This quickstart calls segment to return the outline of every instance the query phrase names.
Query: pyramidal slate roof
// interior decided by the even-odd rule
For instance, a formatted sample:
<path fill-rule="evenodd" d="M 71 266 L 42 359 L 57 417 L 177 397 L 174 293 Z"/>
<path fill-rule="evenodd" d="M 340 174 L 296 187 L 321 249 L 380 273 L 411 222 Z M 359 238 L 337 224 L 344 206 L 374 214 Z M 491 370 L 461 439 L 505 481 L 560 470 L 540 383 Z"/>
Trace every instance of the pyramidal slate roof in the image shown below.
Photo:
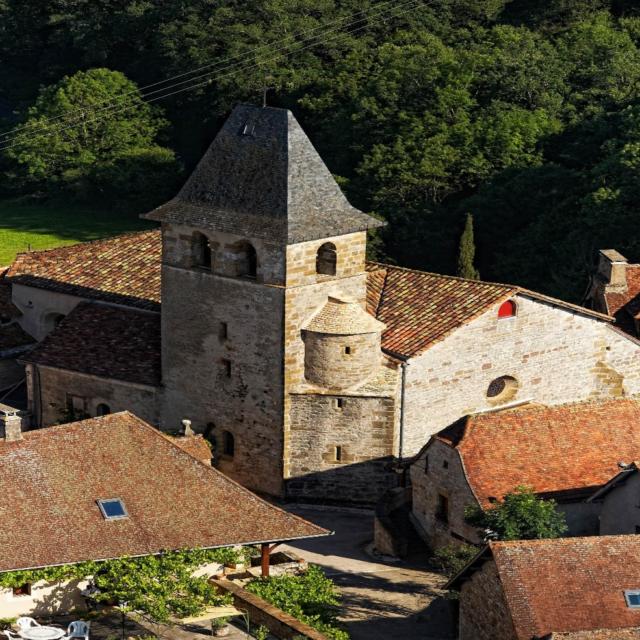
<path fill-rule="evenodd" d="M 383 223 L 351 206 L 326 166 L 291 112 L 285 109 L 239 105 L 233 111 L 177 197 L 142 217 L 152 220 L 180 224 L 290 244 L 346 234 L 381 226 Z"/>

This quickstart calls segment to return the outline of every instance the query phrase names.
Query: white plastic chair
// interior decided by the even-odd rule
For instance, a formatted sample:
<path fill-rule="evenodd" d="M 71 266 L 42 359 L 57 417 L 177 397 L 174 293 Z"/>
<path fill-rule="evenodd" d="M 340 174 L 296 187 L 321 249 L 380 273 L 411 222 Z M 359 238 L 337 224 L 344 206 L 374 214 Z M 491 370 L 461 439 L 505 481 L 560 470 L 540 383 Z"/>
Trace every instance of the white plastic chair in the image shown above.
<path fill-rule="evenodd" d="M 16 625 L 20 631 L 23 631 L 33 627 L 41 626 L 34 618 L 29 617 L 23 616 L 25 617 L 19 617 L 16 621 Z"/>
<path fill-rule="evenodd" d="M 67 631 L 67 638 L 76 638 L 85 640 L 89 640 L 90 623 L 82 621 L 74 621 L 69 624 Z"/>

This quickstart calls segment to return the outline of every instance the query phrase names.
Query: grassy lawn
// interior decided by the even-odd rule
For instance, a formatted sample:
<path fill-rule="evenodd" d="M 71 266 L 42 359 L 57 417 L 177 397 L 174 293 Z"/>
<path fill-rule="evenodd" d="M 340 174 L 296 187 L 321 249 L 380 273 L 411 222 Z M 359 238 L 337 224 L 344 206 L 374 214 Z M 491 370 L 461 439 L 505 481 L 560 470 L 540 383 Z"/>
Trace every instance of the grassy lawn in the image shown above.
<path fill-rule="evenodd" d="M 8 265 L 18 252 L 51 248 L 147 228 L 152 228 L 156 225 L 139 219 L 138 214 L 119 210 L 100 209 L 59 202 L 40 202 L 30 199 L 13 199 L 0 202 L 0 265 Z"/>

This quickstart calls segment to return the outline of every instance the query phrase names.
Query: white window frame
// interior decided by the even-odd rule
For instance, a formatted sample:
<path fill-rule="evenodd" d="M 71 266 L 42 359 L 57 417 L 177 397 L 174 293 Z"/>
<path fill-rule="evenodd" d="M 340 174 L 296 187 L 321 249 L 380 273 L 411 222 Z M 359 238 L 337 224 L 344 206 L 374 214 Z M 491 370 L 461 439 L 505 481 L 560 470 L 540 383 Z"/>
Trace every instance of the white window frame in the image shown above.
<path fill-rule="evenodd" d="M 640 609 L 640 602 L 637 604 L 632 604 L 630 601 L 630 596 L 637 596 L 640 600 L 640 589 L 636 589 L 632 590 L 625 590 L 624 593 L 626 603 L 629 608 Z"/>
<path fill-rule="evenodd" d="M 121 498 L 111 498 L 107 499 L 101 499 L 97 500 L 97 503 L 103 516 L 107 520 L 115 520 L 124 519 L 129 517 L 129 515 L 124 502 Z M 123 515 L 113 516 L 108 515 L 104 507 L 104 503 L 112 503 L 117 501 L 121 506 L 124 513 Z"/>

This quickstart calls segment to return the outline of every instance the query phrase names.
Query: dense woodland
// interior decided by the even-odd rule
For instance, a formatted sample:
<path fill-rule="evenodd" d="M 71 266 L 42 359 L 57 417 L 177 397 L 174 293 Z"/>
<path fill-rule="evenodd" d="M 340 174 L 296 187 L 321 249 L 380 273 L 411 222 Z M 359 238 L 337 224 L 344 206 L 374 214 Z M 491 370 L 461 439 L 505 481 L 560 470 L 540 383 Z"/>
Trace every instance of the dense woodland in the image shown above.
<path fill-rule="evenodd" d="M 477 268 L 482 279 L 516 283 L 573 301 L 582 299 L 596 248 L 615 247 L 633 260 L 640 260 L 640 234 L 636 233 L 636 214 L 640 193 L 640 3 L 631 0 L 425 0 L 421 2 L 351 0 L 0 0 L 0 113 L 5 131 L 28 124 L 2 155 L 3 194 L 32 193 L 42 197 L 99 198 L 146 208 L 171 195 L 210 141 L 231 107 L 240 100 L 261 104 L 265 85 L 269 105 L 291 107 L 354 204 L 390 222 L 372 244 L 377 258 L 427 270 L 455 274 L 460 238 L 469 214 L 473 215 Z M 135 89 L 207 64 L 226 61 L 237 66 L 216 71 L 199 87 L 146 105 Z M 81 104 L 83 121 L 68 129 L 48 131 L 46 118 L 59 117 Z M 118 95 L 128 101 L 129 111 L 111 110 L 97 121 L 88 115 Z M 322 36 L 309 42 L 308 33 Z"/>

